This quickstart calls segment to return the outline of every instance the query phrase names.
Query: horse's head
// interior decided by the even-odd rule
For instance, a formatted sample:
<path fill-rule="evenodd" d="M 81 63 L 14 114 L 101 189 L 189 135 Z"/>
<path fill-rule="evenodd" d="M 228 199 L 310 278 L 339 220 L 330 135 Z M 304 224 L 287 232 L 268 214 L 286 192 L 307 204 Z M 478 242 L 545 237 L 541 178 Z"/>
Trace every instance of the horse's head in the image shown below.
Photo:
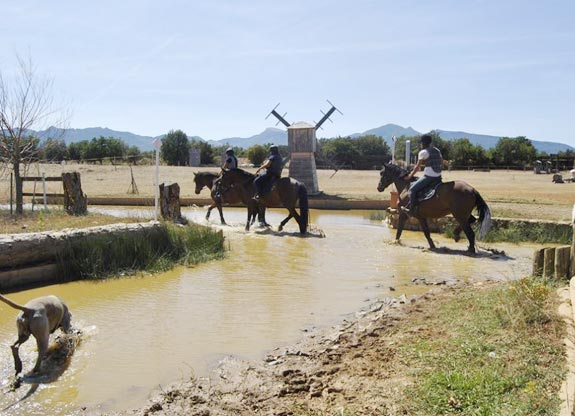
<path fill-rule="evenodd" d="M 382 169 L 380 172 L 380 180 L 378 184 L 377 189 L 380 193 L 384 190 L 390 185 L 399 179 L 403 179 L 407 174 L 406 170 L 396 165 L 392 164 L 384 164 Z"/>
<path fill-rule="evenodd" d="M 386 188 L 393 183 L 394 179 L 390 172 L 389 165 L 384 164 L 382 169 L 380 172 L 380 180 L 377 187 L 378 192 L 382 192 Z"/>
<path fill-rule="evenodd" d="M 201 180 L 201 176 L 194 172 L 195 193 L 196 194 L 200 194 L 201 191 L 206 184 Z"/>

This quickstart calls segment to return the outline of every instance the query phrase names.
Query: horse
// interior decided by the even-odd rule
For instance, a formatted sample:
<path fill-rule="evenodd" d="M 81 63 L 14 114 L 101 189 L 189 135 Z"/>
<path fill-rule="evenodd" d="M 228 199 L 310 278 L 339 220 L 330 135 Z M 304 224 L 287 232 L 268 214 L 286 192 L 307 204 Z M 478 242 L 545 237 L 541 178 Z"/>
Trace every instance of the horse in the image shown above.
<path fill-rule="evenodd" d="M 222 225 L 227 225 L 224 218 L 222 208 L 222 203 L 237 203 L 244 202 L 241 195 L 235 190 L 229 190 L 223 199 L 219 184 L 220 174 L 209 172 L 194 172 L 195 194 L 200 194 L 201 190 L 205 187 L 211 190 L 210 194 L 213 202 L 208 209 L 205 219 L 209 220 L 210 214 L 213 208 L 217 208 L 219 212 Z M 265 222 L 265 210 L 258 212 L 257 206 L 253 203 L 246 203 L 248 210 L 248 223 L 254 224 L 256 218 L 256 214 L 258 214 L 261 221 Z"/>
<path fill-rule="evenodd" d="M 289 214 L 279 225 L 278 231 L 282 231 L 285 225 L 291 218 L 295 218 L 299 226 L 301 235 L 306 234 L 309 214 L 307 189 L 304 184 L 292 178 L 287 177 L 283 177 L 276 180 L 270 191 L 259 198 L 258 205 L 263 207 L 282 206 L 288 210 Z M 231 169 L 223 172 L 220 184 L 222 191 L 226 193 L 234 190 L 241 194 L 244 201 L 253 201 L 255 190 L 253 184 L 256 175 L 240 169 Z M 295 208 L 298 201 L 300 210 L 299 215 Z M 249 221 L 246 225 L 246 230 L 249 230 Z"/>
<path fill-rule="evenodd" d="M 431 238 L 427 218 L 439 218 L 451 214 L 459 224 L 454 231 L 454 238 L 456 242 L 460 240 L 460 234 L 463 229 L 469 243 L 467 252 L 475 254 L 475 234 L 471 226 L 477 219 L 471 214 L 475 207 L 479 214 L 479 231 L 478 238 L 482 239 L 491 228 L 491 213 L 490 209 L 478 191 L 464 181 L 441 182 L 437 187 L 434 196 L 419 203 L 417 212 L 413 214 L 419 221 L 431 250 L 436 248 Z M 380 193 L 391 184 L 395 184 L 399 195 L 399 203 L 402 207 L 407 201 L 410 182 L 405 179 L 408 171 L 396 165 L 384 163 L 383 167 L 380 173 L 380 179 L 377 189 Z M 396 236 L 396 241 L 399 242 L 408 215 L 399 209 L 399 218 Z M 412 181 L 417 180 L 413 177 Z"/>

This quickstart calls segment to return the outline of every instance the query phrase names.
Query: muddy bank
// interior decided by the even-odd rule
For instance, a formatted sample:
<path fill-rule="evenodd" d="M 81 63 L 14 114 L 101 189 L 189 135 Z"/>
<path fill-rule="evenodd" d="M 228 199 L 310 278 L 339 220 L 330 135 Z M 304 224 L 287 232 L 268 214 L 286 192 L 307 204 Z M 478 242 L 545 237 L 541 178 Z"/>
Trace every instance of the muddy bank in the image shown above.
<path fill-rule="evenodd" d="M 402 324 L 412 316 L 428 314 L 438 303 L 456 296 L 463 290 L 472 290 L 478 286 L 492 283 L 476 283 L 468 286 L 456 281 L 425 282 L 418 283 L 429 285 L 435 289 L 423 295 L 383 299 L 345 319 L 339 326 L 307 333 L 300 343 L 288 347 L 276 349 L 260 362 L 250 362 L 228 357 L 207 378 L 196 378 L 166 387 L 144 407 L 134 411 L 114 414 L 153 415 L 279 415 L 306 414 L 313 411 L 322 414 L 335 414 L 344 409 L 351 414 L 373 415 L 378 414 L 397 415 L 404 414 L 400 395 L 403 386 L 411 382 L 405 375 L 408 363 L 395 360 L 395 353 L 401 344 L 402 335 L 401 330 Z"/>

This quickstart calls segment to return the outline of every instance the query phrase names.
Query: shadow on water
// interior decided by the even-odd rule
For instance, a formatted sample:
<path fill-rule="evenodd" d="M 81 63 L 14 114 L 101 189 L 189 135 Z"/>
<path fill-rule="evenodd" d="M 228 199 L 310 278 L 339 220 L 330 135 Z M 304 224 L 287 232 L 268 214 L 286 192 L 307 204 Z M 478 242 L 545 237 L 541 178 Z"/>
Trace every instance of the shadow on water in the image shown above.
<path fill-rule="evenodd" d="M 18 390 L 23 384 L 30 385 L 30 387 L 22 397 L 18 398 L 12 403 L 2 409 L 2 411 L 6 411 L 31 397 L 38 389 L 43 384 L 48 384 L 56 382 L 64 373 L 68 369 L 75 351 L 80 344 L 82 339 L 82 332 L 77 329 L 73 329 L 71 333 L 58 335 L 53 344 L 49 347 L 47 355 L 43 361 L 40 373 L 36 374 L 27 374 L 21 377 L 17 377 L 10 385 L 8 389 L 4 394 L 9 394 L 11 393 L 15 395 Z"/>

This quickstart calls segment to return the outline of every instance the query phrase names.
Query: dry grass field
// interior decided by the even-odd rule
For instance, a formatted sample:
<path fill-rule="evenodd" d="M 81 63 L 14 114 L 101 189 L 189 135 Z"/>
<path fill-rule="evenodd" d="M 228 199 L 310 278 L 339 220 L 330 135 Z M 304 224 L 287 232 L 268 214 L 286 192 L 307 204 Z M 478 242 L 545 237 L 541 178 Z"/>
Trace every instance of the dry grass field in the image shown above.
<path fill-rule="evenodd" d="M 528 218 L 561 221 L 570 221 L 575 200 L 575 183 L 553 184 L 551 175 L 536 175 L 531 171 L 516 171 L 494 170 L 490 172 L 458 171 L 444 172 L 444 181 L 455 180 L 464 180 L 476 188 L 482 195 L 492 209 L 494 216 L 501 217 Z M 47 176 L 59 176 L 64 171 L 80 171 L 83 191 L 90 197 L 127 197 L 131 188 L 132 179 L 130 167 L 125 165 L 31 165 L 28 176 L 40 176 L 43 172 Z M 377 192 L 376 187 L 379 180 L 379 172 L 374 170 L 368 171 L 341 170 L 337 172 L 330 170 L 318 170 L 318 179 L 320 190 L 327 195 L 351 199 L 390 199 L 389 188 L 382 193 Z M 193 172 L 206 171 L 218 172 L 219 168 L 199 168 L 160 166 L 159 182 L 176 182 L 180 185 L 181 197 L 196 197 L 194 192 Z M 134 166 L 132 170 L 135 183 L 141 197 L 152 197 L 154 193 L 154 166 Z M 9 202 L 9 185 L 5 171 L 0 178 L 0 203 Z M 57 182 L 47 182 L 47 193 L 61 193 L 61 184 Z M 25 182 L 25 192 L 32 192 L 34 187 L 33 182 Z M 209 198 L 209 193 L 205 188 L 199 196 Z M 42 193 L 41 184 L 36 184 L 36 193 Z"/>

